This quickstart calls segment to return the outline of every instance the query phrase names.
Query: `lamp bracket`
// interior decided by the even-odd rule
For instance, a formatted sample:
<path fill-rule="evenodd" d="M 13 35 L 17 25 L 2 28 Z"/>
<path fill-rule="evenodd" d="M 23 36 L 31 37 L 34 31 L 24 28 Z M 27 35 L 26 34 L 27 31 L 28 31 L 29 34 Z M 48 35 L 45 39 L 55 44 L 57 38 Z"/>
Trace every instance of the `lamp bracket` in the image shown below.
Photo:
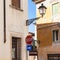
<path fill-rule="evenodd" d="M 39 17 L 26 20 L 26 26 L 31 25 L 29 24 L 33 23 L 33 21 L 37 20 L 41 17 L 43 16 L 41 16 Z"/>

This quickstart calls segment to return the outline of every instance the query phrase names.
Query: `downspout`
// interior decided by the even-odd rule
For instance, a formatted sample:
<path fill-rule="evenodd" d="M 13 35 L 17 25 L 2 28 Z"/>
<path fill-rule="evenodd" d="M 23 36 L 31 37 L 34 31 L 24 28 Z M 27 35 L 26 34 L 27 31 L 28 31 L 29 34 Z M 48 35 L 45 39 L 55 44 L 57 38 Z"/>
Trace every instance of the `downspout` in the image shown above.
<path fill-rule="evenodd" d="M 4 14 L 3 12 L 4 16 L 3 19 L 4 17 L 4 43 L 6 43 L 6 3 L 5 5 L 6 0 L 3 0 L 3 10 Z"/>

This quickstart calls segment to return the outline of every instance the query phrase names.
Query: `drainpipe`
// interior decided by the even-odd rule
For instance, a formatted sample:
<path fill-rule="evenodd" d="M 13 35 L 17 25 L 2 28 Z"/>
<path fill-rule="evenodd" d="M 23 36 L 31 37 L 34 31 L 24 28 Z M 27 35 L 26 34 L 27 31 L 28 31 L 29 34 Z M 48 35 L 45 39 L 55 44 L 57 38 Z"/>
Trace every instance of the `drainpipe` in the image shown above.
<path fill-rule="evenodd" d="M 4 20 L 4 43 L 6 43 L 6 3 L 5 5 L 6 1 L 7 0 L 3 0 L 3 6 L 4 18 L 3 16 Z"/>

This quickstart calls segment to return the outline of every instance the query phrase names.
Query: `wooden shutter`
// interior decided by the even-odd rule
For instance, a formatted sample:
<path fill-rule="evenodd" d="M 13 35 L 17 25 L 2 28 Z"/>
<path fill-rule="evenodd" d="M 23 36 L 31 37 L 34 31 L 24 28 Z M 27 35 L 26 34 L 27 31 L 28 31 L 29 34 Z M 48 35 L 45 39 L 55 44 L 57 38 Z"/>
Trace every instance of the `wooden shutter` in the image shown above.
<path fill-rule="evenodd" d="M 17 8 L 20 8 L 20 0 L 12 0 L 12 5 Z"/>
<path fill-rule="evenodd" d="M 17 60 L 21 60 L 21 39 L 19 38 L 17 38 Z"/>

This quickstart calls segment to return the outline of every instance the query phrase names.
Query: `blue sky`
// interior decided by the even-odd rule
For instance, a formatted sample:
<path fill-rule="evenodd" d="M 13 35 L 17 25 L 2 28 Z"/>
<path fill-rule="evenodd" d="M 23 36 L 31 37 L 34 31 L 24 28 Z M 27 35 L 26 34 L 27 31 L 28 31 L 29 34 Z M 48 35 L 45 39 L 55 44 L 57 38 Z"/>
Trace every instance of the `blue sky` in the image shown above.
<path fill-rule="evenodd" d="M 31 19 L 36 17 L 36 6 L 34 2 L 31 1 L 33 0 L 28 0 L 28 19 Z M 35 30 L 34 32 L 35 28 L 35 25 L 32 23 L 33 24 L 29 25 L 29 32 L 33 32 L 34 34 Z"/>

